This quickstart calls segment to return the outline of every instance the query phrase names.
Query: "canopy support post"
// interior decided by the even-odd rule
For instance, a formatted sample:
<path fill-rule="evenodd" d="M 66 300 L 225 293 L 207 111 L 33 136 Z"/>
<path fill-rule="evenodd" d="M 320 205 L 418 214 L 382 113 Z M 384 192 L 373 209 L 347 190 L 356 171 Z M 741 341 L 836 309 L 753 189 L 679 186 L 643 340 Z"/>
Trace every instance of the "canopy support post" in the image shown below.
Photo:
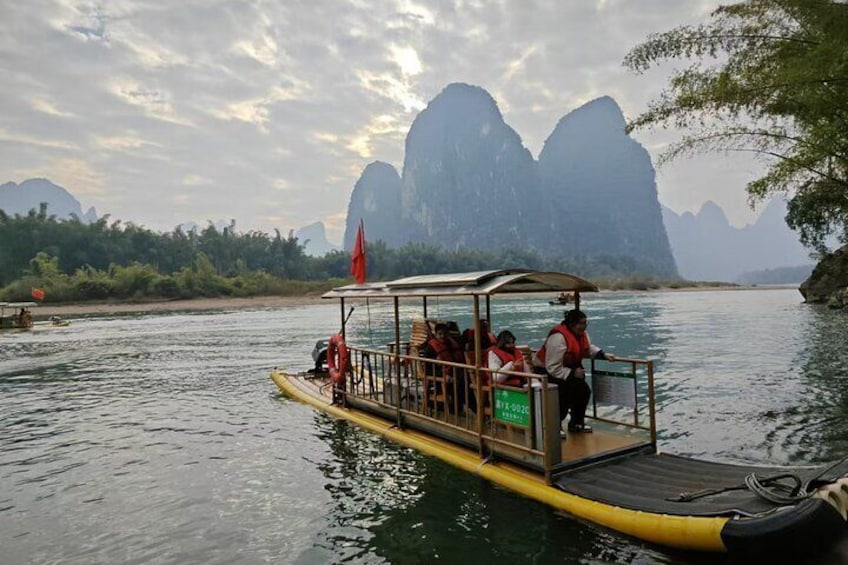
<path fill-rule="evenodd" d="M 483 431 L 484 419 L 483 408 L 485 404 L 482 395 L 481 373 L 480 369 L 481 365 L 481 335 L 479 294 L 473 296 L 474 315 L 473 326 L 475 328 L 474 335 L 475 367 L 474 366 L 475 382 L 475 388 L 477 419 L 478 449 L 480 457 L 483 458 L 485 446 L 483 436 Z M 487 308 L 488 306 L 488 295 L 487 297 Z"/>
<path fill-rule="evenodd" d="M 345 321 L 345 299 L 341 297 L 340 301 L 340 305 L 341 309 L 340 308 L 341 320 L 341 334 L 343 338 L 346 338 Z"/>
<path fill-rule="evenodd" d="M 394 361 L 395 365 L 396 381 L 395 380 L 397 409 L 396 413 L 398 430 L 403 428 L 401 409 L 401 369 L 400 348 L 399 317 L 399 298 L 394 296 L 393 300 L 394 306 L 394 310 L 395 350 L 395 357 Z"/>

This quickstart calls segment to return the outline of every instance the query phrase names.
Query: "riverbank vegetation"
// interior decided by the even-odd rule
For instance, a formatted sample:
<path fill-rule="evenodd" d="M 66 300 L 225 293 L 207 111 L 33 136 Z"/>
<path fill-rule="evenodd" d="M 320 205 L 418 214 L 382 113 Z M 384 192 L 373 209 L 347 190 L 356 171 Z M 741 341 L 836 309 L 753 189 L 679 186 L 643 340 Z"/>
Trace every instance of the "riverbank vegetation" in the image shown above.
<path fill-rule="evenodd" d="M 350 253 L 335 251 L 321 257 L 309 257 L 292 233 L 237 232 L 234 223 L 220 231 L 212 225 L 201 231 L 157 233 L 145 228 L 103 218 L 89 225 L 76 219 L 60 220 L 48 215 L 44 205 L 39 212 L 12 216 L 0 213 L 0 299 L 7 301 L 29 300 L 33 288 L 42 289 L 49 303 L 119 300 L 161 300 L 206 297 L 291 296 L 317 294 L 349 282 Z M 636 271 L 633 263 L 622 257 L 580 257 L 550 261 L 533 252 L 511 249 L 490 253 L 467 249 L 453 251 L 417 244 L 391 250 L 382 240 L 368 244 L 368 280 L 387 280 L 419 274 L 474 271 L 508 267 L 572 272 L 600 282 L 602 288 L 643 290 L 665 287 L 697 286 L 691 282 L 679 280 L 667 281 Z"/>

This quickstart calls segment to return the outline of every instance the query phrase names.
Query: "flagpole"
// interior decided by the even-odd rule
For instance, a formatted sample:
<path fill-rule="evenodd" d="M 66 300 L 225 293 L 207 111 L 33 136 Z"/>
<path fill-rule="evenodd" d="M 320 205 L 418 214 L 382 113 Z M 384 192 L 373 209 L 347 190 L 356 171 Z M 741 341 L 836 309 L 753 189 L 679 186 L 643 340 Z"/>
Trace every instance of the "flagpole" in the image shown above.
<path fill-rule="evenodd" d="M 367 296 L 366 299 L 367 321 L 368 326 L 369 340 L 369 345 L 373 348 L 373 339 L 371 321 L 370 304 L 370 300 Z M 362 242 L 363 252 L 367 255 L 366 242 L 364 226 L 364 219 L 360 218 L 360 228 L 362 236 Z"/>

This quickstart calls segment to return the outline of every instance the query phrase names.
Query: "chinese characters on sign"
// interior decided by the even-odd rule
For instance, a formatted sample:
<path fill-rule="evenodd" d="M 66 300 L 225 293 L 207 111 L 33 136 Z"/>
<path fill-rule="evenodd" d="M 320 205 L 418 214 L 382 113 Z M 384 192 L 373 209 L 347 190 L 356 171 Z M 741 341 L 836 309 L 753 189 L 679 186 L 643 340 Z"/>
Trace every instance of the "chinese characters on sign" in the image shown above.
<path fill-rule="evenodd" d="M 633 376 L 625 373 L 617 373 L 601 371 L 596 370 L 592 377 L 592 388 L 595 400 L 599 404 L 609 404 L 632 408 L 636 407 L 636 393 L 634 387 L 634 380 Z"/>
<path fill-rule="evenodd" d="M 503 389 L 496 389 L 494 395 L 495 411 L 494 409 L 495 419 L 504 423 L 514 425 L 525 427 L 530 427 L 530 402 L 529 393 L 525 391 L 518 391 Z"/>

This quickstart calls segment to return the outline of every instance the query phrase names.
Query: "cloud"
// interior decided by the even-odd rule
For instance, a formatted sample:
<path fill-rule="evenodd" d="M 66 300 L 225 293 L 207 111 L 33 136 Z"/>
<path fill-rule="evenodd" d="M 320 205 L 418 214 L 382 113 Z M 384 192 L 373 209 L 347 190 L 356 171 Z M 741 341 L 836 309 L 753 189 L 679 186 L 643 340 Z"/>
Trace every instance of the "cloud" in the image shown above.
<path fill-rule="evenodd" d="M 74 117 L 74 114 L 62 111 L 56 107 L 53 103 L 41 98 L 32 98 L 31 103 L 33 109 L 51 116 L 60 117 Z"/>
<path fill-rule="evenodd" d="M 531 45 L 522 52 L 518 58 L 508 63 L 506 70 L 503 75 L 504 80 L 509 81 L 518 73 L 523 71 L 525 67 L 525 61 L 538 50 L 538 46 L 534 45 Z"/>
<path fill-rule="evenodd" d="M 93 138 L 93 144 L 97 147 L 109 151 L 134 151 L 146 146 L 154 146 L 161 147 L 160 144 L 145 140 L 131 135 L 117 136 L 110 136 L 110 137 L 95 135 Z"/>
<path fill-rule="evenodd" d="M 613 95 L 629 117 L 641 112 L 662 88 L 669 68 L 636 77 L 620 65 L 625 53 L 651 33 L 698 21 L 720 2 L 701 0 L 611 0 L 579 2 L 450 0 L 436 4 L 419 0 L 315 0 L 303 5 L 280 0 L 247 3 L 242 0 L 185 0 L 181 2 L 42 0 L 4 3 L 4 34 L 0 35 L 4 87 L 0 92 L 0 170 L 51 178 L 75 194 L 84 192 L 101 213 L 161 229 L 192 220 L 202 223 L 208 218 L 236 217 L 241 229 L 298 228 L 303 218 L 325 218 L 330 234 L 334 220 L 342 230 L 349 194 L 363 168 L 374 158 L 401 165 L 406 133 L 419 111 L 451 81 L 481 85 L 494 95 L 507 121 L 536 155 L 559 118 L 582 103 L 601 94 Z M 719 157 L 671 164 L 658 173 L 660 198 L 680 208 L 697 209 L 706 198 L 719 202 L 737 224 L 749 220 L 743 185 L 758 173 L 751 164 Z M 653 151 L 677 137 L 680 132 L 639 132 L 637 138 Z M 203 186 L 203 199 L 189 199 L 190 187 Z"/>
<path fill-rule="evenodd" d="M 412 92 L 411 84 L 405 78 L 398 78 L 391 73 L 385 72 L 377 74 L 370 71 L 362 71 L 358 73 L 362 87 L 369 91 L 394 103 L 403 108 L 404 112 L 419 111 L 427 106 L 422 99 Z"/>
<path fill-rule="evenodd" d="M 182 185 L 191 187 L 204 186 L 212 185 L 214 183 L 209 179 L 204 177 L 196 174 L 190 174 L 183 177 L 182 181 Z"/>
<path fill-rule="evenodd" d="M 256 38 L 241 40 L 236 43 L 233 47 L 233 51 L 255 60 L 265 66 L 270 67 L 274 67 L 277 61 L 278 47 L 274 39 L 266 34 L 262 34 Z"/>
<path fill-rule="evenodd" d="M 65 188 L 76 196 L 100 196 L 104 195 L 105 183 L 104 175 L 85 160 L 74 158 L 67 158 L 54 161 L 40 167 L 28 169 L 22 168 L 15 171 L 15 175 L 19 178 L 47 178 Z"/>
<path fill-rule="evenodd" d="M 73 151 L 78 150 L 79 146 L 75 143 L 62 140 L 40 139 L 26 135 L 12 133 L 0 128 L 0 143 L 5 142 L 12 144 L 16 144 L 31 145 L 44 148 Z"/>
<path fill-rule="evenodd" d="M 131 79 L 119 79 L 114 81 L 108 86 L 108 90 L 114 95 L 128 104 L 142 109 L 147 116 L 163 121 L 181 125 L 191 125 L 190 121 L 178 115 L 170 101 L 171 96 L 166 90 L 146 87 Z"/>
<path fill-rule="evenodd" d="M 274 85 L 265 95 L 256 98 L 227 103 L 224 108 L 212 109 L 211 114 L 217 118 L 226 121 L 234 120 L 254 125 L 264 134 L 269 134 L 269 120 L 276 104 L 299 100 L 306 96 L 310 88 L 308 84 L 298 79 L 289 77 L 285 84 Z"/>
<path fill-rule="evenodd" d="M 399 67 L 403 76 L 414 76 L 422 73 L 422 65 L 415 49 L 409 46 L 401 47 L 393 44 L 390 49 L 394 61 Z"/>
<path fill-rule="evenodd" d="M 407 131 L 407 124 L 401 121 L 395 116 L 388 114 L 374 116 L 362 129 L 354 133 L 345 147 L 354 152 L 363 159 L 371 159 L 374 155 L 374 139 L 378 138 L 385 142 L 387 138 L 393 138 L 398 143 L 402 143 Z"/>

